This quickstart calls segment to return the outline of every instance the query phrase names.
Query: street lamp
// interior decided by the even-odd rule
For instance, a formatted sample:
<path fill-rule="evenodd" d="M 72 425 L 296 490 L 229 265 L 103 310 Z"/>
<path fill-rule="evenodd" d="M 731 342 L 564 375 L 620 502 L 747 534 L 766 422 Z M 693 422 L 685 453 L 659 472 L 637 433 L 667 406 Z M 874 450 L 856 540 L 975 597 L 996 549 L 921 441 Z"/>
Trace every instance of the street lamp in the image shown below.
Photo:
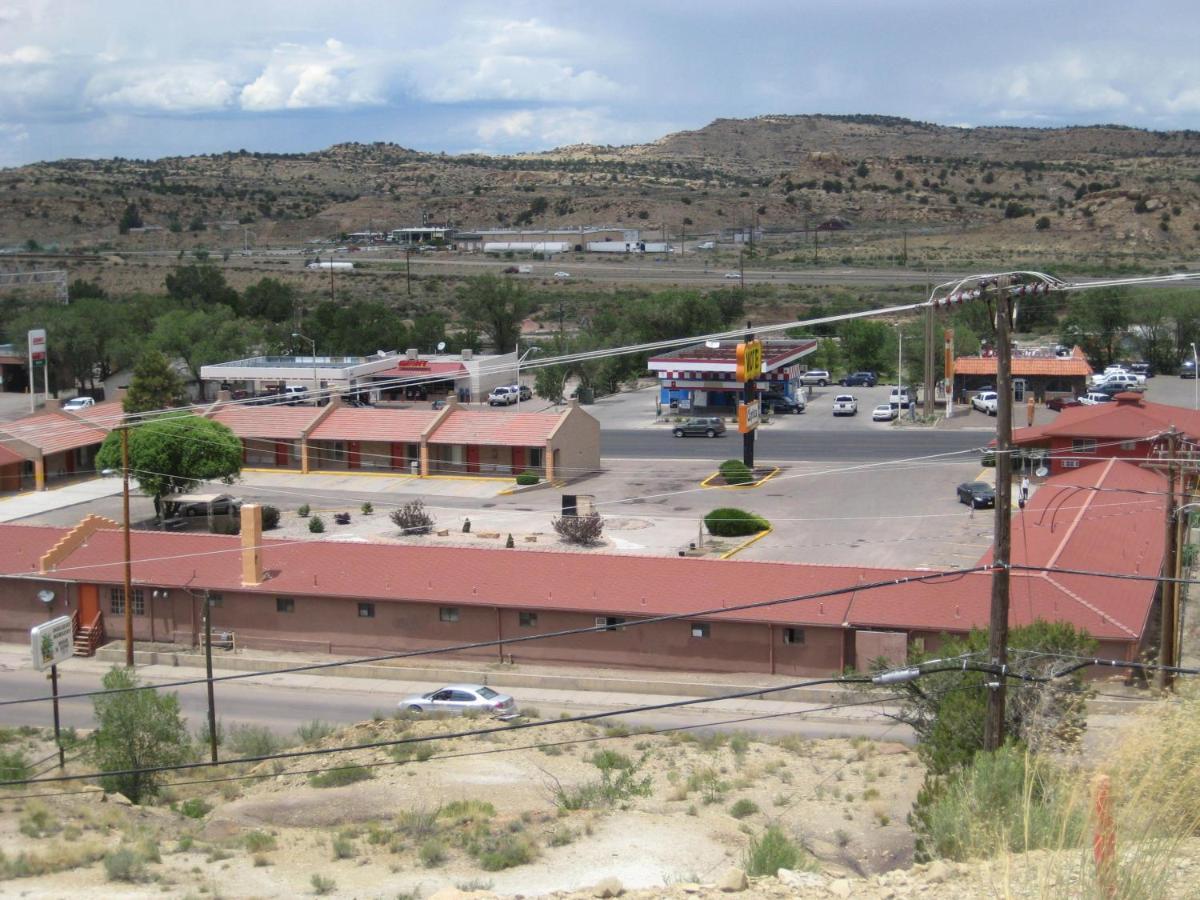
<path fill-rule="evenodd" d="M 1197 346 L 1195 342 L 1191 342 L 1191 347 L 1193 354 L 1194 401 L 1194 409 L 1200 410 L 1200 371 L 1200 358 L 1197 354 Z"/>
<path fill-rule="evenodd" d="M 305 336 L 300 333 L 295 332 L 291 334 L 291 338 L 300 338 L 309 342 L 310 344 L 313 363 L 313 396 L 314 402 L 316 402 L 319 385 L 317 374 L 317 357 L 315 351 L 315 340 Z"/>
<path fill-rule="evenodd" d="M 541 348 L 537 346 L 530 346 L 523 355 L 518 356 L 516 364 L 517 411 L 519 412 L 519 408 L 521 397 L 520 366 L 524 359 L 530 355 L 540 352 Z M 519 343 L 517 349 L 519 350 Z"/>

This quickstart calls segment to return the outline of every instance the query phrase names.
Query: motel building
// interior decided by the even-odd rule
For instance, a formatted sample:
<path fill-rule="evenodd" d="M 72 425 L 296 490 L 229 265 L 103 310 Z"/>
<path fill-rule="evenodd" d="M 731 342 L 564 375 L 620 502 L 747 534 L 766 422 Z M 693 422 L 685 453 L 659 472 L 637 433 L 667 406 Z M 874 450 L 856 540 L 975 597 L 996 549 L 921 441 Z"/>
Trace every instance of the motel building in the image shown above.
<path fill-rule="evenodd" d="M 704 411 L 733 414 L 741 397 L 743 385 L 736 379 L 738 341 L 715 341 L 710 344 L 694 345 L 651 358 L 647 365 L 659 378 L 659 401 L 663 407 L 692 411 Z M 771 391 L 795 399 L 800 393 L 800 375 L 805 368 L 799 361 L 815 351 L 818 345 L 815 339 L 794 340 L 763 340 L 763 372 L 756 384 L 759 391 Z"/>

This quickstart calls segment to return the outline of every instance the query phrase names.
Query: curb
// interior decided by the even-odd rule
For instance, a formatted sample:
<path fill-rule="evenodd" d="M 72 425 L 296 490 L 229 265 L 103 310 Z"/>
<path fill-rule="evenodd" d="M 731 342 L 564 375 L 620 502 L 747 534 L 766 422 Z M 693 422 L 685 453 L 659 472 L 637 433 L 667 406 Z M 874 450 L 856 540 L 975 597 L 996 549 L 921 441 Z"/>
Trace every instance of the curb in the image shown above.
<path fill-rule="evenodd" d="M 718 557 L 723 560 L 728 559 L 747 548 L 773 531 L 773 527 L 769 526 L 768 528 L 760 532 L 729 551 Z"/>
<path fill-rule="evenodd" d="M 700 482 L 700 487 L 706 488 L 727 489 L 750 489 L 759 487 L 780 473 L 781 467 L 775 466 L 769 473 L 761 478 L 754 481 L 740 484 L 711 485 L 709 482 L 721 475 L 719 471 L 713 473 Z"/>

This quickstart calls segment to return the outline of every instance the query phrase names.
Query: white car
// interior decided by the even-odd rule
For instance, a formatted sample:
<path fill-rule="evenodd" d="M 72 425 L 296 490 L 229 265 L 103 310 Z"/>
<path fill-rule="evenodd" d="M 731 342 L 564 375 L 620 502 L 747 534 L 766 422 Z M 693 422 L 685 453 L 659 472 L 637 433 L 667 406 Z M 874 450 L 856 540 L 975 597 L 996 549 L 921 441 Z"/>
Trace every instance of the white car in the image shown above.
<path fill-rule="evenodd" d="M 563 271 L 558 271 L 554 273 L 554 277 L 560 279 L 571 278 L 570 273 Z"/>
<path fill-rule="evenodd" d="M 742 275 L 738 272 L 726 272 L 723 277 L 726 279 L 741 279 Z"/>
<path fill-rule="evenodd" d="M 998 394 L 992 390 L 978 393 L 972 397 L 971 403 L 973 408 L 986 414 L 994 416 L 997 415 L 998 405 Z"/>
<path fill-rule="evenodd" d="M 95 402 L 94 398 L 85 396 L 78 396 L 67 401 L 62 405 L 62 409 L 66 411 L 76 411 L 88 408 L 94 406 Z"/>
<path fill-rule="evenodd" d="M 897 418 L 899 414 L 899 408 L 890 404 L 882 404 L 875 407 L 872 413 L 872 417 L 873 421 L 891 421 Z"/>
<path fill-rule="evenodd" d="M 832 410 L 833 416 L 856 415 L 858 410 L 856 397 L 849 395 L 837 395 L 834 400 Z"/>
<path fill-rule="evenodd" d="M 488 714 L 501 719 L 511 719 L 519 715 L 516 703 L 512 697 L 498 692 L 484 685 L 472 684 L 460 684 L 445 687 L 422 695 L 412 696 L 401 700 L 398 705 L 399 709 L 413 714 L 456 715 L 471 712 Z"/>
<path fill-rule="evenodd" d="M 501 386 L 493 389 L 488 397 L 488 402 L 490 406 L 510 405 L 517 402 L 520 395 L 516 386 Z"/>

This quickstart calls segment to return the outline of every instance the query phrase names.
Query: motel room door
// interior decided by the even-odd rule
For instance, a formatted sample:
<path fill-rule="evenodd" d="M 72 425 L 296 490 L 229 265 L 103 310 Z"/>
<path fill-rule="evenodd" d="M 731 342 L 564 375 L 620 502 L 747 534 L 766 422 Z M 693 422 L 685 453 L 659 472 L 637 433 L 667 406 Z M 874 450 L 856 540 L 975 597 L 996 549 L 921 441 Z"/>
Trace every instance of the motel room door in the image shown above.
<path fill-rule="evenodd" d="M 469 473 L 478 473 L 480 469 L 479 460 L 480 454 L 479 449 L 479 445 L 473 444 L 466 445 L 466 471 Z"/>
<path fill-rule="evenodd" d="M 79 589 L 79 622 L 82 627 L 91 623 L 99 612 L 99 590 L 96 585 L 80 584 Z"/>

